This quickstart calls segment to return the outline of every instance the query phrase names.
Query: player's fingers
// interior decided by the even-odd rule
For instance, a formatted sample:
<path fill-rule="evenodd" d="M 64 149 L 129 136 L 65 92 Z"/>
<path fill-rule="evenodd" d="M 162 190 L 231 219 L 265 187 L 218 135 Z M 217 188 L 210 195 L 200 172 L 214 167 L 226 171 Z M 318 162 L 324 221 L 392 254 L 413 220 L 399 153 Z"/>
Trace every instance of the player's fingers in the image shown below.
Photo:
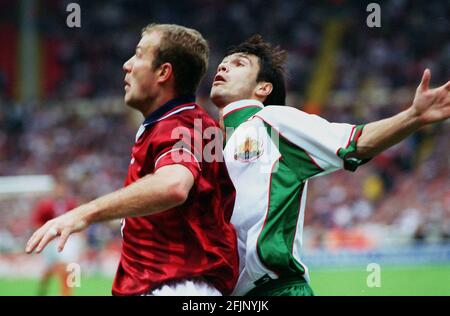
<path fill-rule="evenodd" d="M 47 230 L 48 225 L 46 224 L 34 232 L 34 233 L 30 238 L 27 243 L 26 247 L 26 251 L 27 253 L 31 253 L 36 247 L 44 235 Z"/>
<path fill-rule="evenodd" d="M 58 230 L 54 227 L 50 227 L 52 228 L 49 228 L 41 240 L 39 244 L 36 249 L 36 253 L 40 253 L 47 244 L 52 240 L 58 236 Z"/>
<path fill-rule="evenodd" d="M 446 84 L 436 89 L 437 100 L 441 106 L 445 107 L 449 106 L 450 95 L 450 91 L 446 89 Z M 450 85 L 449 86 L 450 88 Z"/>
<path fill-rule="evenodd" d="M 450 91 L 450 81 L 449 81 L 444 85 L 444 89 L 448 91 Z"/>
<path fill-rule="evenodd" d="M 26 245 L 25 252 L 27 253 L 31 253 L 34 249 L 36 245 L 35 238 L 34 234 L 28 241 Z"/>
<path fill-rule="evenodd" d="M 28 239 L 25 250 L 28 253 L 30 253 L 33 249 L 35 245 L 35 240 L 37 231 L 35 232 L 34 232 L 32 236 Z"/>
<path fill-rule="evenodd" d="M 429 87 L 429 83 L 431 78 L 431 73 L 429 69 L 427 67 L 424 72 L 422 78 L 422 79 L 419 85 L 418 90 L 422 92 L 427 91 Z"/>
<path fill-rule="evenodd" d="M 61 252 L 63 250 L 66 243 L 71 233 L 70 230 L 66 229 L 67 230 L 62 231 L 58 245 L 58 251 Z"/>

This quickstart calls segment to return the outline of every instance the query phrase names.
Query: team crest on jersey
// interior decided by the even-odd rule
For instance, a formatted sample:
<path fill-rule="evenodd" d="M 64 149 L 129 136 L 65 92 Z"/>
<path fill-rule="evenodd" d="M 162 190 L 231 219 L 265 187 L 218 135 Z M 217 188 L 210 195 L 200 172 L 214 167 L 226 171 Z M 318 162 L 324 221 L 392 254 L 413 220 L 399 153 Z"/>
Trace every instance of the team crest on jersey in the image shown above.
<path fill-rule="evenodd" d="M 234 158 L 236 160 L 244 162 L 249 162 L 254 160 L 258 158 L 262 155 L 264 151 L 262 145 L 262 141 L 247 136 L 242 143 L 237 145 L 235 149 Z"/>

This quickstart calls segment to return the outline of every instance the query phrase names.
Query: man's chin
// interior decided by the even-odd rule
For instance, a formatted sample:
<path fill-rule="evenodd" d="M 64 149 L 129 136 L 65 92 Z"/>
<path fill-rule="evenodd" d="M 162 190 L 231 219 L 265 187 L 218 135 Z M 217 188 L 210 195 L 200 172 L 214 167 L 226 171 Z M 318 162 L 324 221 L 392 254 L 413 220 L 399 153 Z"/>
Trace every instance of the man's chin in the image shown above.
<path fill-rule="evenodd" d="M 137 108 L 137 104 L 136 100 L 135 100 L 129 96 L 125 95 L 124 98 L 124 103 L 128 106 L 133 108 Z"/>
<path fill-rule="evenodd" d="M 130 108 L 131 106 L 129 99 L 128 101 L 127 98 L 124 98 L 124 101 L 125 105 L 129 106 Z"/>
<path fill-rule="evenodd" d="M 210 98 L 213 104 L 219 109 L 224 107 L 228 104 L 227 103 L 225 95 L 220 94 L 215 91 L 211 91 Z"/>

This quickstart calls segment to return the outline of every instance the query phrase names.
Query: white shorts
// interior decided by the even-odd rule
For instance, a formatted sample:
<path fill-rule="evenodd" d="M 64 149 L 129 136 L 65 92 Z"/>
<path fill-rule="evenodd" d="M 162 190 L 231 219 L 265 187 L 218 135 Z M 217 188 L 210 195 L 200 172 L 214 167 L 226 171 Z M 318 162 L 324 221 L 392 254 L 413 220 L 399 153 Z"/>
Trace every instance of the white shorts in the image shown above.
<path fill-rule="evenodd" d="M 213 286 L 206 282 L 202 280 L 194 279 L 196 280 L 185 280 L 170 282 L 158 288 L 147 293 L 141 296 L 222 296 L 221 292 Z"/>

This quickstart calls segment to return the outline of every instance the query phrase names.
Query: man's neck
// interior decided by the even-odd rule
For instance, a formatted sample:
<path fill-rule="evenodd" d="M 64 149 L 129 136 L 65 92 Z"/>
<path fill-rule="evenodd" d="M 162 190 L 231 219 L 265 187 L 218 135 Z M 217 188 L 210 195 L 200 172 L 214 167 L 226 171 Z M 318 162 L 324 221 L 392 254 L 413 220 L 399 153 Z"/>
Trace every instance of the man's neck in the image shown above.
<path fill-rule="evenodd" d="M 223 107 L 221 108 L 219 108 L 219 125 L 223 132 L 224 131 L 225 131 L 224 123 L 223 118 Z"/>
<path fill-rule="evenodd" d="M 145 116 L 143 117 L 148 117 L 149 115 L 160 107 L 176 97 L 174 94 L 163 94 L 154 99 L 146 108 L 146 109 L 142 111 L 142 114 Z"/>

